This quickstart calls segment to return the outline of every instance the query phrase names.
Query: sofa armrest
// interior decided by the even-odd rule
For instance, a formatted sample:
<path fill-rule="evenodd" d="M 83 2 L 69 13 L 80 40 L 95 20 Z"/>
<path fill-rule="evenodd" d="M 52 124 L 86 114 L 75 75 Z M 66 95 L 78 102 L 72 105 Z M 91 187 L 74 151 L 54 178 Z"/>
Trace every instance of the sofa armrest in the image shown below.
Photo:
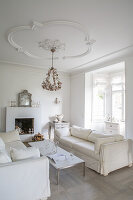
<path fill-rule="evenodd" d="M 115 142 L 101 145 L 100 154 L 101 173 L 101 174 L 106 175 L 108 175 L 108 173 L 117 169 L 127 166 L 131 166 L 132 164 L 132 153 L 131 144 L 131 140 L 122 140 L 124 141 Z"/>
<path fill-rule="evenodd" d="M 44 156 L 36 159 L 28 159 L 15 162 L 14 162 L 0 166 L 0 195 L 2 198 L 2 200 L 21 200 L 25 199 L 32 200 L 37 200 L 51 196 L 50 195 L 49 172 L 49 159 Z"/>

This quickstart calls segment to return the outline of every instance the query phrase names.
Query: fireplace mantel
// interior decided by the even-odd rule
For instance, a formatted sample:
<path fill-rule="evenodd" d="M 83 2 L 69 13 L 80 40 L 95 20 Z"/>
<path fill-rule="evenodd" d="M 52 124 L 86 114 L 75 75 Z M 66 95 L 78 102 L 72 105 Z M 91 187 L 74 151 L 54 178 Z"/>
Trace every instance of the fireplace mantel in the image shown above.
<path fill-rule="evenodd" d="M 7 107 L 6 110 L 6 132 L 11 131 L 15 129 L 15 118 L 34 118 L 34 133 L 42 132 L 41 131 L 41 109 L 37 107 L 38 108 L 30 107 Z"/>

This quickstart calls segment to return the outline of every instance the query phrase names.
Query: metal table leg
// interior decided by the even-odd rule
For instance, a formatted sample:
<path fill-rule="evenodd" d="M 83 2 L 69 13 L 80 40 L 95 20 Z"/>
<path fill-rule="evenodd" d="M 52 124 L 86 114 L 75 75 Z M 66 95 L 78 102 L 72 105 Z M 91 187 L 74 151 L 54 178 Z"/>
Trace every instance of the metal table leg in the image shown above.
<path fill-rule="evenodd" d="M 83 164 L 83 176 L 85 176 L 85 161 Z"/>
<path fill-rule="evenodd" d="M 59 179 L 60 171 L 61 170 L 57 169 L 57 186 L 59 183 Z"/>
<path fill-rule="evenodd" d="M 51 125 L 49 123 L 48 136 L 49 134 L 49 139 L 51 139 Z"/>

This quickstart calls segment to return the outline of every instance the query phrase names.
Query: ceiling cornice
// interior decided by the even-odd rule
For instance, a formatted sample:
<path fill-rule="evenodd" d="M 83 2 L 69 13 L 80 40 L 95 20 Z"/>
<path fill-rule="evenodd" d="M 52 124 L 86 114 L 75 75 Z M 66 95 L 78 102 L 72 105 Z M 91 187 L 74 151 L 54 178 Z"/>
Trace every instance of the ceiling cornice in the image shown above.
<path fill-rule="evenodd" d="M 121 58 L 121 57 L 125 57 L 129 55 L 133 54 L 133 45 L 129 45 L 131 46 L 128 46 L 119 50 L 118 50 L 114 52 L 112 52 L 96 59 L 92 60 L 88 62 L 78 66 L 71 69 L 71 73 L 74 74 L 76 71 L 76 73 L 78 72 L 87 71 L 91 69 L 89 68 L 93 69 L 92 68 L 99 64 L 110 61 Z"/>

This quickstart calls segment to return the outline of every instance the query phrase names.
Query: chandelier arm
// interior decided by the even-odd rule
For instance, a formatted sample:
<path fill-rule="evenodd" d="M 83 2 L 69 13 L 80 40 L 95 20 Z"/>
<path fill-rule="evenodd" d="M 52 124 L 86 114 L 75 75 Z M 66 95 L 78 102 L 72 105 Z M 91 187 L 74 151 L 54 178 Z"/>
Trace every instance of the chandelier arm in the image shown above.
<path fill-rule="evenodd" d="M 52 69 L 53 67 L 53 54 L 54 52 L 52 50 Z"/>

